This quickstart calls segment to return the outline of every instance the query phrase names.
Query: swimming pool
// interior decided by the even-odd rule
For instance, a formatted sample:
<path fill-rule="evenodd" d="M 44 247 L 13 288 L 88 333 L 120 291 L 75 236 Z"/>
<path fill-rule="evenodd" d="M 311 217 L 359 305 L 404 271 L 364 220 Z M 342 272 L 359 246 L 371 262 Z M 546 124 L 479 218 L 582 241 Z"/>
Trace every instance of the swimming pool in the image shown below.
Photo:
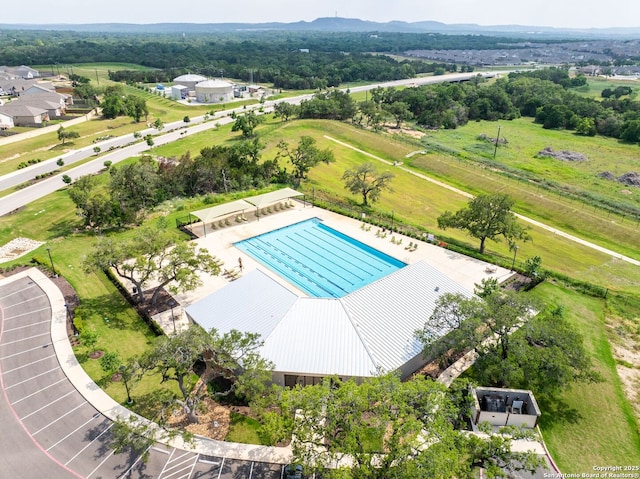
<path fill-rule="evenodd" d="M 391 273 L 407 265 L 400 261 L 323 224 L 317 217 L 235 243 L 237 247 L 311 296 L 318 297 L 341 297 Z"/>

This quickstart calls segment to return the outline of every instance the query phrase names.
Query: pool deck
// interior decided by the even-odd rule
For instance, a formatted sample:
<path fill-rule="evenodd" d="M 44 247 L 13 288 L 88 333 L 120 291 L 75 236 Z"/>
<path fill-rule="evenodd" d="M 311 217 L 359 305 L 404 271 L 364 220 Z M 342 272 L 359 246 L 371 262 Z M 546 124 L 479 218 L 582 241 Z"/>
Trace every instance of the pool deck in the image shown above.
<path fill-rule="evenodd" d="M 423 241 L 418 241 L 402 235 L 388 233 L 385 239 L 375 234 L 381 229 L 374 226 L 368 231 L 361 228 L 363 222 L 319 208 L 294 202 L 294 207 L 249 221 L 216 230 L 207 227 L 207 234 L 193 241 L 200 247 L 205 249 L 224 262 L 220 276 L 202 275 L 203 284 L 196 290 L 174 296 L 176 300 L 183 308 L 226 286 L 232 279 L 224 271 L 239 270 L 239 257 L 242 262 L 243 269 L 239 276 L 258 268 L 289 289 L 300 296 L 309 296 L 304 292 L 298 289 L 235 247 L 233 243 L 264 233 L 315 217 L 322 219 L 327 225 L 345 234 L 404 262 L 410 264 L 423 260 L 470 291 L 484 278 L 493 277 L 502 282 L 511 276 L 513 272 Z M 419 245 L 415 251 L 409 251 L 405 249 L 411 241 Z M 202 223 L 194 225 L 194 232 L 202 234 Z M 392 237 L 403 240 L 400 245 L 391 242 Z M 495 272 L 487 273 L 487 267 L 496 268 Z M 182 314 L 177 312 L 183 322 Z"/>

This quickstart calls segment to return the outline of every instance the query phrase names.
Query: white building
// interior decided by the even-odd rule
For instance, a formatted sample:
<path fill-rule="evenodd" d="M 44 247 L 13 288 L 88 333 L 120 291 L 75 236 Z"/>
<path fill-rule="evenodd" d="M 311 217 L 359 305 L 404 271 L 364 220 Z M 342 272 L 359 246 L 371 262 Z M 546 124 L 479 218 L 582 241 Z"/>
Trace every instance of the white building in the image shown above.
<path fill-rule="evenodd" d="M 171 86 L 171 97 L 172 99 L 177 101 L 185 99 L 188 97 L 188 90 L 189 90 L 187 86 L 179 84 L 178 84 Z"/>
<path fill-rule="evenodd" d="M 187 87 L 189 91 L 194 91 L 197 84 L 208 79 L 203 76 L 195 74 L 186 74 L 177 77 L 173 79 L 173 83 L 177 85 L 182 85 Z"/>
<path fill-rule="evenodd" d="M 213 79 L 215 80 L 206 80 L 199 83 L 195 86 L 196 100 L 201 103 L 222 103 L 230 101 L 234 99 L 233 86 L 231 83 L 221 80 Z"/>
<path fill-rule="evenodd" d="M 12 117 L 7 114 L 0 112 L 0 130 L 2 130 L 9 129 L 14 127 L 14 122 Z M 0 106 L 2 106 L 1 103 Z"/>
<path fill-rule="evenodd" d="M 328 376 L 336 375 L 344 379 L 370 377 L 381 371 L 400 371 L 403 376 L 408 376 L 424 365 L 421 343 L 415 337 L 415 331 L 423 328 L 426 320 L 432 313 L 437 299 L 444 293 L 460 293 L 470 298 L 471 293 L 454 281 L 425 262 L 420 260 L 341 298 L 300 297 L 258 269 L 251 272 L 185 309 L 189 318 L 207 330 L 214 328 L 223 334 L 233 329 L 260 334 L 264 342 L 260 352 L 262 356 L 276 364 L 272 379 L 280 385 L 313 384 Z M 444 335 L 449 331 L 433 331 L 438 335 Z"/>

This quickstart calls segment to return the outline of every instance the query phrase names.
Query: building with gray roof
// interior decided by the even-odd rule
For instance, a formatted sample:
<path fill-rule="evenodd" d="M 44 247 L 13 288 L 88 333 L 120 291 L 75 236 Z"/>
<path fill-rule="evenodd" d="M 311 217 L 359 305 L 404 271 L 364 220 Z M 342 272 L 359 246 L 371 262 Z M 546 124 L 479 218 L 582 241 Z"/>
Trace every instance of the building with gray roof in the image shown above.
<path fill-rule="evenodd" d="M 421 343 L 414 336 L 415 331 L 424 327 L 425 320 L 433 313 L 436 301 L 443 293 L 459 293 L 469 297 L 473 294 L 425 262 L 420 260 L 341 298 L 315 298 L 299 296 L 258 269 L 251 272 L 185 309 L 189 318 L 207 330 L 214 328 L 222 333 L 235 329 L 240 331 L 259 333 L 264 342 L 261 351 L 262 356 L 274 363 L 273 381 L 281 385 L 312 384 L 319 381 L 324 377 L 336 375 L 343 378 L 360 378 L 373 376 L 380 371 L 398 371 L 404 376 L 408 376 L 424 365 Z M 433 333 L 442 336 L 449 331 L 442 330 Z"/>

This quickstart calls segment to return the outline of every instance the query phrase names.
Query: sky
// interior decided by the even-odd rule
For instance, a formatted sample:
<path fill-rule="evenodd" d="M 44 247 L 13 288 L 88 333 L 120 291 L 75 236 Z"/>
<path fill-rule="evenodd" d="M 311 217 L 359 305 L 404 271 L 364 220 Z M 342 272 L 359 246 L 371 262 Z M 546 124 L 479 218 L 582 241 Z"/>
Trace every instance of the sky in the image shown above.
<path fill-rule="evenodd" d="M 631 0 L 610 0 L 606 2 L 591 0 L 369 0 L 327 0 L 319 1 L 297 0 L 244 0 L 238 3 L 221 0 L 193 0 L 182 2 L 171 0 L 110 0 L 106 3 L 93 0 L 29 0 L 29 8 L 2 8 L 0 15 L 0 23 L 24 23 L 35 24 L 68 23 L 157 23 L 165 22 L 210 23 L 240 22 L 244 23 L 312 21 L 316 18 L 336 16 L 382 22 L 397 20 L 409 22 L 431 20 L 446 23 L 473 23 L 483 25 L 501 25 L 510 24 L 578 28 L 603 27 L 640 27 L 640 2 Z"/>

